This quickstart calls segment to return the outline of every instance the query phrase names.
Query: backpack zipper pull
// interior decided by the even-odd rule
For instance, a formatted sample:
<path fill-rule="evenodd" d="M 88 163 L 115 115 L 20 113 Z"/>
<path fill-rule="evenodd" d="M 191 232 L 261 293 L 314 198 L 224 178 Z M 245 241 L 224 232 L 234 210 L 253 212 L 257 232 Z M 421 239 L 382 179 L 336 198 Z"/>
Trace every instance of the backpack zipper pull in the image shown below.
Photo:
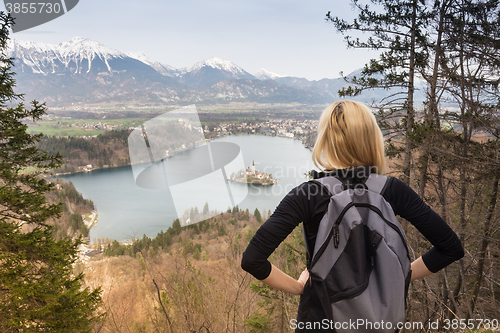
<path fill-rule="evenodd" d="M 333 233 L 334 247 L 337 248 L 338 248 L 339 244 L 339 224 L 337 223 L 335 223 L 333 229 Z"/>

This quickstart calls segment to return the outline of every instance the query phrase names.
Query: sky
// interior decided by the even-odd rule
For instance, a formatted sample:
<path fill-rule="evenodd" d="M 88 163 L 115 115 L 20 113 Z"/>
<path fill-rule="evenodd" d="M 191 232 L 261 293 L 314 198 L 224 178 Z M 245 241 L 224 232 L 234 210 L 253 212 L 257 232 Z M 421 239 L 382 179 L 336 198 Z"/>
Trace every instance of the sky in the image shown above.
<path fill-rule="evenodd" d="M 361 67 L 372 58 L 376 58 L 376 53 L 365 50 L 346 49 L 342 34 L 337 33 L 333 25 L 324 21 L 327 12 L 349 20 L 356 16 L 347 0 L 214 0 L 210 1 L 194 0 L 80 0 L 76 7 L 62 16 L 42 25 L 10 35 L 15 39 L 58 44 L 77 36 L 86 37 L 123 52 L 141 52 L 152 59 L 174 67 L 190 67 L 197 62 L 214 56 L 233 62 L 252 74 L 263 68 L 281 75 L 303 77 L 312 80 L 340 77 L 341 70 L 347 74 Z M 1 10 L 6 10 L 2 3 Z"/>

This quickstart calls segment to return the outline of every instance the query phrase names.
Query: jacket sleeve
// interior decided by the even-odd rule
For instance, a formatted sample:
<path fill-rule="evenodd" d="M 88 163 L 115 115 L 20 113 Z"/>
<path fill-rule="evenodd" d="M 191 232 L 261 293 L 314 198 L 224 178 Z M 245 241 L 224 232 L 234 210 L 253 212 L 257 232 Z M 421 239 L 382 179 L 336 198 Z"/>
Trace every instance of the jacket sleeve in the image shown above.
<path fill-rule="evenodd" d="M 287 194 L 279 204 L 275 211 L 257 231 L 243 254 L 241 265 L 242 269 L 250 273 L 257 279 L 262 280 L 268 277 L 271 271 L 271 264 L 267 259 L 281 243 L 308 215 L 308 204 L 304 201 L 307 201 L 307 183 L 303 183 L 295 188 Z"/>
<path fill-rule="evenodd" d="M 435 273 L 455 261 L 461 259 L 464 255 L 463 247 L 459 239 L 456 234 L 437 213 L 432 210 L 407 184 L 395 178 L 391 178 L 384 196 L 392 206 L 395 213 L 404 218 L 417 228 L 422 235 L 434 246 L 422 256 L 424 263 L 431 272 Z"/>

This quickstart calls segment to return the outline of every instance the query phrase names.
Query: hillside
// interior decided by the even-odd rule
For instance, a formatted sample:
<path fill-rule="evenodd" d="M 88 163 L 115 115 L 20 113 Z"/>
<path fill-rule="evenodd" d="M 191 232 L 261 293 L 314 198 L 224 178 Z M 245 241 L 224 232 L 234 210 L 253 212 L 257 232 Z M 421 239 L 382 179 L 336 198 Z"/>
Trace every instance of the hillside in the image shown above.
<path fill-rule="evenodd" d="M 252 236 L 268 213 L 262 215 L 257 210 L 254 214 L 236 208 L 211 219 L 182 229 L 177 220 L 167 232 L 162 232 L 152 239 L 145 236 L 128 245 L 120 245 L 117 241 L 101 245 L 105 256 L 78 265 L 77 270 L 85 271 L 87 285 L 92 287 L 103 286 L 104 307 L 107 312 L 107 317 L 101 328 L 101 332 L 234 332 L 245 332 L 265 328 L 269 331 L 290 331 L 282 321 L 283 315 L 286 323 L 296 315 L 299 297 L 270 290 L 241 269 L 241 255 Z M 305 266 L 301 233 L 298 228 L 280 247 L 272 257 L 274 262 L 291 275 L 298 277 Z"/>

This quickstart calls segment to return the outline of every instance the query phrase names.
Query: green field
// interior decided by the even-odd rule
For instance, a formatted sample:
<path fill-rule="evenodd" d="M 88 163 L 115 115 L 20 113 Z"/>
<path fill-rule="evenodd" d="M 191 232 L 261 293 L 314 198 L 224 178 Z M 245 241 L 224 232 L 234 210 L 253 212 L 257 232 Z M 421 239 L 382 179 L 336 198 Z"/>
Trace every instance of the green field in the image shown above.
<path fill-rule="evenodd" d="M 314 109 L 304 109 L 299 106 L 272 106 L 274 107 L 253 105 L 254 108 L 248 108 L 248 105 L 233 105 L 231 106 L 203 106 L 198 108 L 199 119 L 202 125 L 220 123 L 228 123 L 259 122 L 274 118 L 285 119 L 293 119 L 297 118 L 310 119 L 315 119 L 319 118 L 318 111 Z M 121 118 L 119 113 L 110 111 L 110 113 L 104 114 L 102 119 L 83 119 L 85 112 L 78 114 L 73 114 L 74 118 L 58 115 L 54 115 L 54 120 L 46 120 L 28 123 L 30 133 L 42 133 L 49 136 L 57 136 L 61 137 L 76 136 L 89 136 L 98 135 L 106 131 L 103 129 L 88 129 L 81 127 L 72 127 L 72 125 L 79 124 L 95 124 L 100 123 L 110 125 L 121 125 L 116 129 L 124 129 L 138 126 L 163 113 L 149 114 L 146 112 L 132 112 L 131 118 Z M 169 110 L 175 115 L 171 119 L 178 119 L 179 115 L 175 113 L 175 110 Z M 170 119 L 167 116 L 163 119 Z"/>
<path fill-rule="evenodd" d="M 81 136 L 98 135 L 104 132 L 104 130 L 90 130 L 88 131 L 83 129 L 71 128 L 70 129 L 66 128 L 49 128 L 41 126 L 39 127 L 30 127 L 29 130 L 30 133 L 42 133 L 48 136 L 58 136 L 62 137 L 75 136 Z"/>
<path fill-rule="evenodd" d="M 39 170 L 37 167 L 31 166 L 29 167 L 28 167 L 21 169 L 21 173 L 32 173 Z"/>
<path fill-rule="evenodd" d="M 139 126 L 149 120 L 151 118 L 127 118 L 123 119 L 100 119 L 96 120 L 84 119 L 59 119 L 48 121 L 39 121 L 35 124 L 30 122 L 28 131 L 31 133 L 42 133 L 48 136 L 57 136 L 61 137 L 76 136 L 85 136 L 98 135 L 106 131 L 104 129 L 94 130 L 90 130 L 80 127 L 72 127 L 73 124 L 94 124 L 101 123 L 109 125 L 121 125 L 116 129 L 122 129 Z M 208 122 L 206 121 L 199 121 L 203 125 L 214 122 L 235 123 L 239 123 L 258 120 L 260 117 L 249 116 L 251 117 L 234 116 L 224 121 L 221 119 L 215 119 Z M 178 118 L 170 118 L 174 120 Z"/>
<path fill-rule="evenodd" d="M 147 118 L 127 118 L 123 119 L 97 119 L 99 120 L 91 119 L 57 119 L 49 121 L 39 121 L 35 123 L 29 123 L 29 133 L 42 133 L 49 136 L 58 136 L 62 137 L 73 136 L 83 136 L 98 135 L 106 131 L 103 129 L 88 130 L 81 127 L 72 127 L 73 124 L 95 124 L 100 123 L 110 125 L 121 125 L 116 129 L 121 129 L 139 126 L 149 119 Z"/>

